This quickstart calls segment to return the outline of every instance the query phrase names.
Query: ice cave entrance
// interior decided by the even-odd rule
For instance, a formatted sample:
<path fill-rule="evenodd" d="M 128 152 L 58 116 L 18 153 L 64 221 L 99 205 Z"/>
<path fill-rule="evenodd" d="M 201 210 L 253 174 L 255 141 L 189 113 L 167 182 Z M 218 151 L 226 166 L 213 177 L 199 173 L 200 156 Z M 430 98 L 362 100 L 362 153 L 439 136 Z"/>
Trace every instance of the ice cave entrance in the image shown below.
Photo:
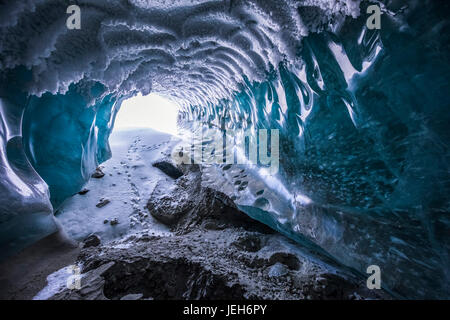
<path fill-rule="evenodd" d="M 136 128 L 150 128 L 158 131 L 175 135 L 177 134 L 177 124 L 178 106 L 173 102 L 166 98 L 154 93 L 143 96 L 140 94 L 124 101 L 117 115 L 114 126 L 115 130 L 124 130 Z"/>

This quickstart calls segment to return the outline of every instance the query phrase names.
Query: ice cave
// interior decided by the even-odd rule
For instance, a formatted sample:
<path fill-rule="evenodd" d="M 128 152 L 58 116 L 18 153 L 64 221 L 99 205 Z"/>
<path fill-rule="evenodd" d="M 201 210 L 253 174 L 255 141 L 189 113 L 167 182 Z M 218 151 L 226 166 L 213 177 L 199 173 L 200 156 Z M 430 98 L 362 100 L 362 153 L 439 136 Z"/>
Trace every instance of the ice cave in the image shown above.
<path fill-rule="evenodd" d="M 257 298 L 269 299 L 338 298 L 450 299 L 450 146 L 450 38 L 450 1 L 387 0 L 63 0 L 5 0 L 0 5 L 0 262 L 6 265 L 56 232 L 83 245 L 81 272 L 104 279 L 102 290 L 85 294 L 55 286 L 69 263 L 53 267 L 43 285 L 28 298 L 117 299 L 126 298 L 184 299 Z M 381 271 L 381 289 L 366 288 L 366 280 L 373 265 Z M 372 4 L 380 8 L 379 27 L 372 27 L 368 21 Z M 79 8 L 79 25 L 69 29 L 70 4 Z M 4 273 L 1 298 L 13 296 L 6 288 L 18 285 Z M 234 142 L 219 153 L 211 137 Z M 183 289 L 166 287 L 173 277 L 184 285 Z M 173 163 L 173 153 L 183 155 L 191 162 Z M 252 147 L 261 148 L 265 137 L 269 144 L 251 159 Z M 262 159 L 270 153 L 272 169 Z M 198 150 L 200 163 L 193 161 Z M 212 155 L 216 161 L 204 161 Z"/>

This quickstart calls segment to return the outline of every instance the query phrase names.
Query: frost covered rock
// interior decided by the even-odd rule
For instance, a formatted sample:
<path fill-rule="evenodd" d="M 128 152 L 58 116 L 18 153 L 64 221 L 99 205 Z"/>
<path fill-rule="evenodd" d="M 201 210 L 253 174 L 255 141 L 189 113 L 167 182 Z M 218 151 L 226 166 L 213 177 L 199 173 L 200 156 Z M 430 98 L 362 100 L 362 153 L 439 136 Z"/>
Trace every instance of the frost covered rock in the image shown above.
<path fill-rule="evenodd" d="M 152 164 L 155 167 L 159 169 L 169 176 L 174 179 L 177 179 L 183 175 L 183 172 L 181 171 L 168 161 L 159 161 Z"/>
<path fill-rule="evenodd" d="M 98 235 L 92 234 L 83 241 L 83 248 L 91 247 L 95 247 L 99 245 L 100 245 L 101 241 L 99 237 L 97 236 Z"/>
<path fill-rule="evenodd" d="M 91 176 L 93 178 L 100 179 L 98 178 L 103 178 L 104 176 L 105 175 L 100 167 L 97 167 L 95 171 Z"/>
<path fill-rule="evenodd" d="M 110 200 L 108 199 L 102 199 L 104 198 L 100 199 L 98 203 L 96 205 L 97 208 L 101 208 L 105 206 L 110 203 Z"/>

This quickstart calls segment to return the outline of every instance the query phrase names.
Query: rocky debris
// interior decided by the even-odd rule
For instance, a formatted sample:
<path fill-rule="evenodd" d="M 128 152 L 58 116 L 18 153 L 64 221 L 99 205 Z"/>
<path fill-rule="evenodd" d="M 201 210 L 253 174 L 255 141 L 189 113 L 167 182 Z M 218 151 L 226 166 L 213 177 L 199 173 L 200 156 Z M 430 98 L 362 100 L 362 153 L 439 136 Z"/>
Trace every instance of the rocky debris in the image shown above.
<path fill-rule="evenodd" d="M 93 234 L 89 236 L 83 241 L 83 248 L 94 247 L 100 245 L 101 241 L 99 237 L 97 235 Z"/>
<path fill-rule="evenodd" d="M 89 189 L 85 188 L 84 188 L 77 193 L 80 195 L 84 195 L 90 191 Z"/>
<path fill-rule="evenodd" d="M 237 226 L 247 229 L 258 229 L 262 232 L 272 233 L 273 231 L 268 227 L 252 219 L 247 215 L 238 209 L 232 199 L 223 193 L 211 188 L 201 186 L 201 172 L 196 170 L 193 172 L 187 171 L 184 176 L 179 179 L 175 182 L 175 187 L 171 190 L 164 190 L 158 184 L 147 203 L 147 208 L 152 216 L 159 221 L 171 227 L 172 230 L 180 234 L 189 232 L 194 229 L 199 228 L 210 230 L 220 230 L 225 228 L 225 226 Z"/>
<path fill-rule="evenodd" d="M 152 164 L 153 166 L 159 169 L 165 173 L 165 174 L 174 179 L 177 179 L 183 175 L 183 172 L 176 167 L 174 165 L 167 161 L 163 160 L 164 161 L 159 161 Z"/>
<path fill-rule="evenodd" d="M 97 204 L 96 205 L 97 208 L 101 208 L 105 206 L 110 203 L 110 200 L 109 199 L 101 198 Z"/>
<path fill-rule="evenodd" d="M 119 222 L 117 218 L 114 218 L 110 220 L 110 225 L 113 226 L 119 224 Z"/>
<path fill-rule="evenodd" d="M 102 246 L 83 248 L 78 258 L 78 263 L 83 266 L 81 290 L 66 290 L 52 299 L 85 299 L 94 297 L 102 299 L 171 299 L 321 299 L 390 298 L 382 290 L 368 290 L 363 280 L 336 265 L 322 263 L 284 237 L 278 234 L 261 234 L 245 231 L 240 228 L 228 227 L 226 229 L 210 231 L 196 230 L 184 235 L 162 236 L 150 235 L 144 232 L 134 234 L 125 239 L 119 240 Z M 231 243 L 240 242 L 244 236 L 250 239 L 260 236 L 260 249 L 253 252 L 238 249 Z M 288 259 L 279 259 L 292 254 L 299 262 L 297 271 Z"/>
<path fill-rule="evenodd" d="M 277 262 L 277 263 L 270 267 L 268 272 L 268 276 L 273 278 L 276 277 L 280 277 L 284 276 L 288 274 L 289 270 L 286 266 L 282 264 Z"/>
<path fill-rule="evenodd" d="M 155 190 L 152 194 L 147 204 L 147 208 L 152 216 L 159 221 L 169 226 L 175 225 L 185 213 L 193 208 L 193 204 L 189 198 L 189 195 L 186 193 L 180 193 L 175 197 L 171 195 L 165 195 L 164 193 L 160 194 L 156 187 Z"/>
<path fill-rule="evenodd" d="M 247 234 L 249 235 L 241 236 L 234 242 L 232 244 L 241 250 L 247 251 L 250 252 L 256 252 L 260 250 L 262 246 L 261 241 L 261 240 L 258 234 L 253 235 L 249 234 Z"/>
<path fill-rule="evenodd" d="M 96 179 L 103 178 L 105 174 L 102 172 L 101 167 L 97 167 L 95 171 L 91 176 L 93 178 L 98 178 Z"/>
<path fill-rule="evenodd" d="M 172 234 L 155 235 L 142 231 L 116 241 L 82 249 L 77 262 L 82 268 L 81 290 L 65 290 L 55 295 L 53 299 L 261 299 L 369 299 L 390 298 L 383 290 L 367 290 L 366 281 L 336 262 L 324 258 L 307 247 L 302 246 L 273 231 L 239 211 L 233 201 L 224 194 L 213 189 L 201 186 L 201 171 L 187 171 L 169 187 L 162 185 L 156 187 L 147 206 L 153 216 L 171 227 Z"/>

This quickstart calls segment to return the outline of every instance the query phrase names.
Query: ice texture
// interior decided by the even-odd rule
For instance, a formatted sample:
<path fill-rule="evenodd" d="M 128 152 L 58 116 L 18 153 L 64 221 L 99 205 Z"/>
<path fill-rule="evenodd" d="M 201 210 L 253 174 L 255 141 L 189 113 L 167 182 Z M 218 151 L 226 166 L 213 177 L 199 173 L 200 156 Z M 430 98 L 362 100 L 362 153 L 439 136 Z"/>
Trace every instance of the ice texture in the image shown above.
<path fill-rule="evenodd" d="M 30 97 L 23 119 L 24 143 L 29 160 L 49 186 L 50 190 L 52 203 L 57 207 L 63 200 L 79 191 L 81 187 L 89 178 L 98 165 L 111 157 L 108 139 L 112 129 L 115 116 L 120 106 L 121 100 L 110 95 L 104 96 L 104 87 L 96 82 L 82 85 L 72 85 L 65 94 L 56 94 L 46 93 L 39 97 L 34 96 Z M 56 134 L 47 134 L 52 131 Z"/>
<path fill-rule="evenodd" d="M 9 74 L 9 81 L 0 83 L 0 197 L 0 258 L 5 257 L 40 239 L 44 235 L 56 230 L 56 225 L 54 221 L 52 206 L 49 200 L 49 191 L 47 185 L 31 165 L 27 157 L 23 146 L 21 120 L 27 101 L 27 96 L 19 89 L 27 79 L 28 73 L 23 69 L 13 74 Z"/>
<path fill-rule="evenodd" d="M 82 13 L 81 30 L 68 30 L 65 26 L 67 1 L 10 1 L 0 4 L 0 54 L 1 82 L 0 149 L 1 246 L 7 248 L 22 246 L 54 229 L 47 184 L 55 207 L 82 186 L 96 166 L 110 156 L 108 139 L 121 100 L 138 93 L 158 92 L 178 102 L 181 108 L 180 121 L 184 128 L 193 130 L 200 125 L 237 130 L 265 128 L 280 130 L 280 172 L 275 176 L 267 176 L 261 168 L 251 168 L 248 173 L 256 185 L 240 186 L 242 197 L 236 199 L 242 210 L 300 242 L 303 238 L 313 242 L 341 262 L 364 274 L 369 265 L 378 264 L 382 271 L 382 285 L 400 296 L 416 298 L 450 298 L 449 231 L 449 100 L 450 84 L 448 3 L 432 1 L 376 1 L 383 9 L 381 30 L 367 30 L 365 10 L 370 1 L 335 0 L 235 1 L 108 1 L 78 0 Z M 256 197 L 257 186 L 265 186 L 263 196 Z"/>

